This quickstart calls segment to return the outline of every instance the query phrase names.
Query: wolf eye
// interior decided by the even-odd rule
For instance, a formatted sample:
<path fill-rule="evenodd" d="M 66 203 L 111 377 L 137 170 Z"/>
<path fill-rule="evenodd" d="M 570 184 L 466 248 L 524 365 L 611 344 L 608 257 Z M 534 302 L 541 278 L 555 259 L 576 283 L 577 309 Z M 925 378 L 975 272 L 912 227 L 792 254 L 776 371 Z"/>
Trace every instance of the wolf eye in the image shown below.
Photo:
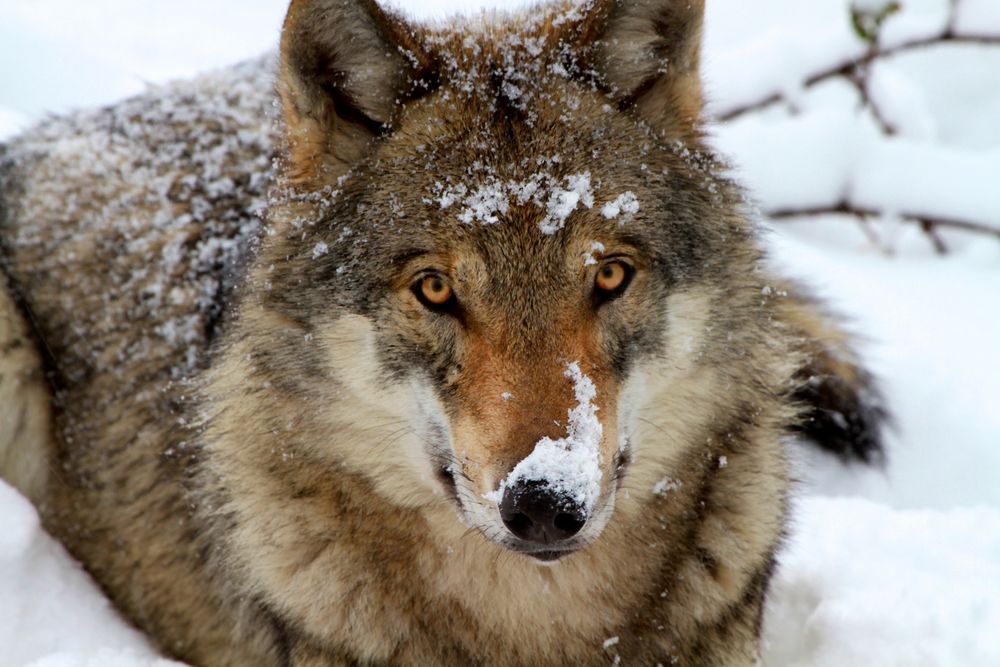
<path fill-rule="evenodd" d="M 434 305 L 442 305 L 448 302 L 452 296 L 452 291 L 449 285 L 439 276 L 434 275 L 423 278 L 420 285 L 421 293 L 425 300 Z"/>
<path fill-rule="evenodd" d="M 424 276 L 416 281 L 411 288 L 412 292 L 425 307 L 435 311 L 449 310 L 455 306 L 455 298 L 452 288 L 442 276 L 435 274 L 430 274 Z"/>
<path fill-rule="evenodd" d="M 595 279 L 594 297 L 598 305 L 616 298 L 622 294 L 628 286 L 634 273 L 634 268 L 622 260 L 611 260 L 601 265 L 598 270 Z"/>

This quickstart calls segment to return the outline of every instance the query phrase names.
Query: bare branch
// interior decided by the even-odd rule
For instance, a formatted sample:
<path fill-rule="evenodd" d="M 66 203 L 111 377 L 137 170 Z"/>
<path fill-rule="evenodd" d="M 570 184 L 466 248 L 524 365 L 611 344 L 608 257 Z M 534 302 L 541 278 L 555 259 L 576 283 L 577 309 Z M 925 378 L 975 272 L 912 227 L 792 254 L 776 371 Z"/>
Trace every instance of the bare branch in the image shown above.
<path fill-rule="evenodd" d="M 944 242 L 937 230 L 932 220 L 921 219 L 919 222 L 924 233 L 931 241 L 937 253 L 941 255 L 947 254 L 948 250 L 947 246 Z"/>
<path fill-rule="evenodd" d="M 879 46 L 879 33 L 884 20 L 899 10 L 899 3 L 889 3 L 877 14 L 868 16 L 857 12 L 851 14 L 856 32 L 870 44 L 863 54 L 835 64 L 808 77 L 803 84 L 807 88 L 835 78 L 843 78 L 856 88 L 864 106 L 885 135 L 896 135 L 898 130 L 884 114 L 871 94 L 870 74 L 872 63 L 901 53 L 944 44 L 973 44 L 1000 47 L 1000 35 L 958 34 L 955 29 L 960 0 L 950 0 L 950 11 L 946 25 L 938 34 L 902 42 L 890 47 Z M 905 211 L 896 215 L 905 223 L 917 224 L 939 254 L 947 254 L 948 248 L 940 233 L 941 229 L 956 229 L 990 236 L 1000 240 L 1000 220 L 995 225 L 973 220 L 934 216 L 914 211 Z M 769 217 L 775 220 L 836 214 L 846 215 L 854 217 L 866 235 L 876 245 L 880 244 L 869 222 L 887 212 L 856 206 L 844 201 L 834 206 L 766 211 Z M 718 120 L 725 122 L 782 101 L 792 104 L 781 93 L 775 93 L 757 102 L 733 109 L 719 116 Z"/>
<path fill-rule="evenodd" d="M 866 67 L 874 61 L 901 53 L 940 44 L 976 44 L 1000 47 L 1000 36 L 954 34 L 950 26 L 945 31 L 937 35 L 907 41 L 889 48 L 877 48 L 870 49 L 860 56 L 835 64 L 808 77 L 803 85 L 807 88 L 837 77 L 846 77 L 851 81 L 854 73 L 860 68 Z M 716 120 L 724 122 L 729 121 L 751 112 L 759 110 L 785 99 L 784 95 L 775 93 L 759 101 L 732 109 L 718 116 Z"/>
<path fill-rule="evenodd" d="M 1000 224 L 993 226 L 971 221 L 952 218 L 945 218 L 912 212 L 903 212 L 898 215 L 904 221 L 920 225 L 926 232 L 936 234 L 938 228 L 947 228 L 988 235 L 1000 240 Z M 843 202 L 837 205 L 826 207 L 811 207 L 799 209 L 783 209 L 764 212 L 768 217 L 775 220 L 779 220 L 800 217 L 811 217 L 837 214 L 853 216 L 863 221 L 884 214 L 880 211 L 856 206 Z M 942 252 L 947 250 L 939 236 L 935 238 L 934 245 Z"/>

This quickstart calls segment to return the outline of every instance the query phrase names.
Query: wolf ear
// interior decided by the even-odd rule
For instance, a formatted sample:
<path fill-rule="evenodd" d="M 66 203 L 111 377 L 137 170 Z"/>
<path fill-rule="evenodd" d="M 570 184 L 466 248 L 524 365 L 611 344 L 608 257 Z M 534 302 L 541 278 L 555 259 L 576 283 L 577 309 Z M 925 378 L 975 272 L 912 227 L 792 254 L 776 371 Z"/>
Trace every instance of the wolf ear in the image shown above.
<path fill-rule="evenodd" d="M 364 153 L 370 142 L 388 129 L 395 107 L 419 72 L 425 60 L 411 33 L 401 20 L 383 11 L 374 0 L 292 0 L 283 26 L 280 51 L 279 88 L 286 126 L 292 181 L 334 178 L 346 172 Z"/>
<path fill-rule="evenodd" d="M 611 4 L 603 31 L 594 44 L 592 62 L 621 108 L 634 108 L 648 123 L 668 136 L 695 143 L 700 135 L 699 129 L 702 100 L 700 73 L 700 52 L 705 0 L 609 0 Z"/>

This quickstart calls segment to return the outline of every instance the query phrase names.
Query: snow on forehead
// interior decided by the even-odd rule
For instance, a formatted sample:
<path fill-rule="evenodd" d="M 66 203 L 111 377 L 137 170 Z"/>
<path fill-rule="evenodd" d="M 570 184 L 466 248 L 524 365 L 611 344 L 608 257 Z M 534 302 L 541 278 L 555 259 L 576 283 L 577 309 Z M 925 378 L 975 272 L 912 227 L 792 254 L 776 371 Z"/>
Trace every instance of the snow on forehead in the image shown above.
<path fill-rule="evenodd" d="M 593 0 L 566 0 L 562 2 L 542 3 L 541 8 L 548 11 L 537 12 L 540 3 L 536 0 L 423 0 L 419 2 L 405 2 L 401 0 L 379 0 L 383 6 L 411 20 L 434 27 L 449 25 L 468 32 L 479 32 L 499 23 L 504 23 L 517 18 L 546 16 L 549 12 L 576 13 L 584 11 L 593 4 Z"/>
<path fill-rule="evenodd" d="M 554 235 L 565 227 L 573 217 L 596 207 L 606 219 L 618 218 L 619 226 L 629 223 L 640 206 L 638 198 L 629 190 L 605 202 L 598 202 L 595 190 L 601 185 L 588 169 L 570 169 L 559 154 L 522 160 L 520 164 L 499 169 L 491 164 L 475 161 L 459 176 L 446 175 L 434 180 L 427 189 L 422 200 L 424 204 L 440 211 L 461 223 L 489 225 L 501 223 L 513 207 L 528 207 L 536 211 L 538 230 L 545 235 Z"/>
<path fill-rule="evenodd" d="M 494 224 L 500 222 L 502 216 L 507 213 L 511 205 L 527 206 L 531 205 L 537 209 L 540 217 L 538 225 L 542 234 L 551 235 L 563 228 L 572 213 L 581 208 L 593 208 L 594 202 L 590 171 L 584 171 L 568 174 L 560 178 L 547 171 L 537 171 L 524 179 L 500 179 L 492 169 L 484 169 L 484 173 L 471 173 L 468 179 L 457 182 L 434 182 L 430 198 L 425 198 L 425 203 L 435 203 L 443 210 L 454 209 L 457 220 L 462 223 Z"/>
<path fill-rule="evenodd" d="M 496 97 L 497 92 L 516 108 L 523 109 L 530 90 L 548 88 L 553 76 L 567 78 L 574 67 L 572 60 L 574 27 L 592 13 L 592 2 L 563 2 L 539 5 L 526 12 L 499 11 L 481 12 L 475 15 L 455 16 L 445 22 L 424 22 L 426 30 L 421 37 L 427 50 L 434 53 L 437 61 L 442 67 L 440 72 L 443 82 L 456 88 L 460 93 Z"/>

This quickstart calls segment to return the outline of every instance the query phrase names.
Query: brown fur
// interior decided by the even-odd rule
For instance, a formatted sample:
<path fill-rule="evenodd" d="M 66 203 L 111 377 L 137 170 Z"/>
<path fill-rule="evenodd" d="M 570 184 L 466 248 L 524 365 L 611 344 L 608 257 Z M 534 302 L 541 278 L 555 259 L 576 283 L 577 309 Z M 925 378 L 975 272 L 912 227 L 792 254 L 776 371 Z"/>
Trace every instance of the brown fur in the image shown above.
<path fill-rule="evenodd" d="M 5 267 L 35 318 L 31 334 L 50 354 L 55 431 L 0 440 L 1 472 L 30 487 L 46 522 L 129 616 L 171 654 L 199 665 L 454 665 L 755 664 L 763 598 L 785 524 L 787 475 L 781 440 L 799 413 L 803 387 L 840 383 L 829 409 L 858 398 L 867 383 L 835 325 L 807 299 L 769 287 L 782 284 L 763 270 L 754 230 L 740 212 L 740 191 L 722 176 L 701 139 L 698 64 L 702 4 L 663 0 L 596 3 L 585 12 L 555 4 L 528 17 L 472 20 L 445 28 L 413 29 L 368 1 L 294 0 L 284 25 L 279 76 L 286 145 L 264 228 L 255 244 L 247 204 L 260 196 L 270 140 L 259 119 L 268 102 L 249 73 L 132 101 L 119 110 L 49 124 L 15 143 L 3 167 Z M 602 428 L 600 496 L 576 551 L 550 567 L 514 551 L 494 505 L 484 499 L 543 436 L 560 437 L 576 397 L 563 371 L 574 360 L 595 384 Z M 577 206 L 561 228 L 543 235 L 544 205 L 511 202 L 494 223 L 456 221 L 463 203 L 446 203 L 445 186 L 529 183 L 544 162 L 546 192 L 588 170 L 594 204 Z M 596 306 L 591 252 L 596 263 L 620 254 L 634 264 L 634 279 L 620 299 Z M 414 278 L 431 269 L 451 281 L 460 310 L 430 313 L 410 291 Z M 54 148 L 69 133 L 102 138 L 96 162 L 116 175 L 102 178 Z M 11 467 L 11 452 L 27 451 L 57 472 L 43 489 L 33 472 Z M 627 190 L 638 195 L 640 210 L 615 221 L 600 208 Z M 0 310 L 18 341 L 29 327 L 6 301 Z M 20 361 L 7 351 L 0 359 L 38 380 L 39 360 Z M 143 125 L 160 105 L 185 120 Z M 207 90 L 229 97 L 216 106 L 198 98 Z M 199 151 L 214 149 L 221 161 L 200 164 Z"/>
<path fill-rule="evenodd" d="M 49 450 L 51 415 L 50 395 L 44 375 L 42 362 L 32 339 L 30 327 L 24 319 L 4 276 L 0 274 L 0 403 L 3 407 L 0 423 L 0 470 L 27 498 L 43 499 L 48 480 L 48 469 L 51 454 Z"/>

